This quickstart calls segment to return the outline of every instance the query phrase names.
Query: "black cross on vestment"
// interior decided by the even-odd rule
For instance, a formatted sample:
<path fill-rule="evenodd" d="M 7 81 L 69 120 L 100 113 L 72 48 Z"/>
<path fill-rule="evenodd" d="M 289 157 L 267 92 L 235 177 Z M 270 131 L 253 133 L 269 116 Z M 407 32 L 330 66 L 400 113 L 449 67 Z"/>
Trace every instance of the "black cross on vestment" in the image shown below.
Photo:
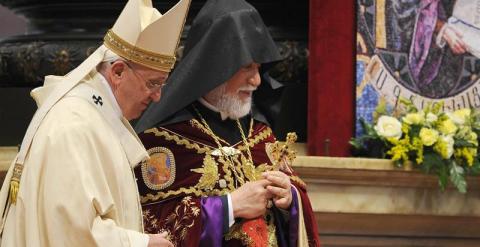
<path fill-rule="evenodd" d="M 94 103 L 98 105 L 98 103 L 101 107 L 103 104 L 102 97 L 100 96 L 93 95 L 92 98 L 94 101 Z"/>

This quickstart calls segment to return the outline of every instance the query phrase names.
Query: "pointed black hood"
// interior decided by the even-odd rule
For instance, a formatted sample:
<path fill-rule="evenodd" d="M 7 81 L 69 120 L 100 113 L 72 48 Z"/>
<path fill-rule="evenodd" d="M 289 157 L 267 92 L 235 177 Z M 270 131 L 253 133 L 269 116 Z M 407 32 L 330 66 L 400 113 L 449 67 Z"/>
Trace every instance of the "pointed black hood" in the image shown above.
<path fill-rule="evenodd" d="M 275 44 L 260 16 L 255 8 L 243 0 L 208 0 L 195 18 L 190 29 L 185 45 L 183 58 L 168 79 L 168 85 L 162 89 L 162 97 L 159 102 L 151 104 L 136 124 L 135 131 L 140 132 L 165 122 L 171 123 L 185 120 L 190 116 L 183 109 L 207 93 L 232 77 L 240 68 L 253 62 L 262 64 L 261 69 L 262 84 L 258 90 L 263 92 L 282 86 L 266 73 L 281 57 Z M 254 96 L 254 105 L 258 105 L 256 99 L 255 91 Z"/>

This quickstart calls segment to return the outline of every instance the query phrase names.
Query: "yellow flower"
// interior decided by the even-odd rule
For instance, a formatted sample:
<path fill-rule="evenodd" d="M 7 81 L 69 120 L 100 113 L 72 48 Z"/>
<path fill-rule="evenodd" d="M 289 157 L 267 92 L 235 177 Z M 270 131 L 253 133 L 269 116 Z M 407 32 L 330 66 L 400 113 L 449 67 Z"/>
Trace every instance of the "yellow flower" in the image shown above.
<path fill-rule="evenodd" d="M 392 148 L 386 153 L 392 156 L 392 160 L 395 161 L 399 160 L 408 161 L 408 156 L 407 154 L 409 150 L 408 147 L 400 143 Z"/>
<path fill-rule="evenodd" d="M 449 159 L 452 155 L 454 151 L 453 144 L 454 146 L 454 139 L 451 137 L 453 136 L 440 136 L 434 146 L 434 150 L 439 154 L 445 159 Z"/>
<path fill-rule="evenodd" d="M 421 139 L 421 140 L 425 146 L 432 146 L 437 140 L 439 135 L 437 131 L 433 129 L 427 128 L 422 128 L 420 131 L 419 135 Z"/>
<path fill-rule="evenodd" d="M 454 154 L 455 158 L 459 159 L 463 158 L 467 162 L 468 166 L 472 166 L 473 164 L 474 158 L 476 155 L 476 149 L 472 148 L 462 147 L 463 148 L 458 148 L 456 149 Z"/>
<path fill-rule="evenodd" d="M 469 108 L 465 108 L 463 109 L 457 110 L 452 113 L 447 113 L 447 114 L 452 120 L 455 124 L 460 125 L 464 125 L 469 119 L 471 114 L 471 110 Z"/>
<path fill-rule="evenodd" d="M 477 149 L 475 148 L 469 148 L 469 151 L 472 156 L 476 157 L 477 155 Z"/>
<path fill-rule="evenodd" d="M 476 133 L 472 131 L 470 133 L 469 140 L 477 140 L 477 138 L 478 138 Z"/>
<path fill-rule="evenodd" d="M 425 121 L 424 113 L 421 110 L 420 112 L 412 113 L 407 114 L 402 120 L 406 123 L 410 125 L 414 124 L 417 125 L 423 124 Z"/>
<path fill-rule="evenodd" d="M 445 119 L 447 120 L 443 120 L 438 127 L 439 131 L 445 135 L 449 135 L 453 134 L 457 131 L 457 127 L 454 122 L 450 119 Z"/>
<path fill-rule="evenodd" d="M 408 134 L 410 129 L 410 125 L 406 124 L 407 123 L 402 123 L 402 127 L 401 128 L 402 132 L 406 135 Z"/>
<path fill-rule="evenodd" d="M 423 144 L 421 140 L 419 138 L 415 137 L 413 139 L 412 145 L 411 145 L 414 150 L 416 150 L 416 163 L 419 164 L 423 163 Z"/>
<path fill-rule="evenodd" d="M 408 135 L 406 135 L 403 139 L 397 140 L 390 140 L 390 142 L 394 145 L 387 153 L 387 154 L 392 156 L 392 160 L 394 161 L 403 160 L 403 162 L 405 162 L 409 160 L 408 153 L 412 149 L 412 145 L 410 143 L 410 139 Z"/>
<path fill-rule="evenodd" d="M 401 124 L 396 118 L 388 116 L 381 116 L 378 120 L 377 124 L 374 128 L 379 135 L 384 137 L 387 138 L 392 138 L 398 140 L 401 136 L 402 135 Z"/>
<path fill-rule="evenodd" d="M 470 131 L 467 138 L 468 142 L 469 142 L 477 146 L 478 146 L 478 138 L 476 133 L 472 131 Z"/>

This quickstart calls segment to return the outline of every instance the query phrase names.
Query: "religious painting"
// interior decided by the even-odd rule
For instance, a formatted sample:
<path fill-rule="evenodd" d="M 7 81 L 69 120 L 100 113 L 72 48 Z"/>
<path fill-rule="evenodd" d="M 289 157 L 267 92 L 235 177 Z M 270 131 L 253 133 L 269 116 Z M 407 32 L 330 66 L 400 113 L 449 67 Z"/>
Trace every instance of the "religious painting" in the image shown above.
<path fill-rule="evenodd" d="M 356 136 L 360 135 L 362 131 L 359 122 L 361 118 L 371 122 L 375 109 L 379 104 L 386 105 L 390 111 L 398 110 L 398 104 L 401 97 L 411 100 L 417 107 L 421 108 L 429 102 L 444 101 L 444 110 L 453 110 L 466 107 L 480 108 L 480 0 L 357 0 L 356 81 Z"/>
<path fill-rule="evenodd" d="M 169 186 L 174 182 L 176 169 L 175 162 L 173 154 L 169 149 L 162 147 L 155 147 L 148 150 L 150 157 L 147 161 L 143 162 L 141 168 L 142 172 L 142 176 L 147 186 L 148 187 L 153 190 L 160 190 L 165 188 Z"/>

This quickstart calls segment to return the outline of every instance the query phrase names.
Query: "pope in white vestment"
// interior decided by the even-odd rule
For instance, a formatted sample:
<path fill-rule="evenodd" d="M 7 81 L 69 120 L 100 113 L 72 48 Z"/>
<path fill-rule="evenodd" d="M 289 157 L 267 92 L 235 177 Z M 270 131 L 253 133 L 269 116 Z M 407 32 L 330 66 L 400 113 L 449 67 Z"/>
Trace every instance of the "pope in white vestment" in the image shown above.
<path fill-rule="evenodd" d="M 65 76 L 47 76 L 43 87 L 33 90 L 31 94 L 37 103 L 38 109 L 30 124 L 19 152 L 8 172 L 0 193 L 0 207 L 2 215 L 0 247 L 119 246 L 164 246 L 159 243 L 170 243 L 162 237 L 143 234 L 141 209 L 133 168 L 149 156 L 128 121 L 125 106 L 128 94 L 137 95 L 147 92 L 148 99 L 159 100 L 161 84 L 155 84 L 139 76 L 140 71 L 150 76 L 168 75 L 175 62 L 175 52 L 191 0 L 182 0 L 163 16 L 153 7 L 151 1 L 130 0 L 113 27 L 104 38 L 104 43 L 78 67 Z M 113 81 L 123 82 L 122 87 L 140 88 L 138 92 L 128 91 L 123 96 L 121 105 L 118 89 Z M 107 73 L 99 69 L 104 63 L 109 69 Z M 111 54 L 116 56 L 115 60 L 110 59 Z"/>
<path fill-rule="evenodd" d="M 126 120 L 113 127 L 106 121 L 105 115 L 116 116 L 121 113 L 115 111 L 115 98 L 109 97 L 108 86 L 100 73 L 94 73 L 93 77 L 89 77 L 53 106 L 38 129 L 26 158 L 22 175 L 22 181 L 15 206 L 11 207 L 4 227 L 2 246 L 147 246 L 148 236 L 142 233 L 141 215 L 136 184 L 132 171 L 133 167 L 147 156 L 143 146 L 139 143 Z M 34 92 L 34 97 L 40 105 L 50 92 L 48 86 Z M 83 95 L 80 89 L 95 92 L 97 99 L 102 99 L 102 104 L 91 102 Z M 122 140 L 117 133 L 129 134 L 133 137 Z M 47 78 L 44 85 L 53 84 L 56 78 Z M 7 180 L 2 187 L 8 186 Z"/>

